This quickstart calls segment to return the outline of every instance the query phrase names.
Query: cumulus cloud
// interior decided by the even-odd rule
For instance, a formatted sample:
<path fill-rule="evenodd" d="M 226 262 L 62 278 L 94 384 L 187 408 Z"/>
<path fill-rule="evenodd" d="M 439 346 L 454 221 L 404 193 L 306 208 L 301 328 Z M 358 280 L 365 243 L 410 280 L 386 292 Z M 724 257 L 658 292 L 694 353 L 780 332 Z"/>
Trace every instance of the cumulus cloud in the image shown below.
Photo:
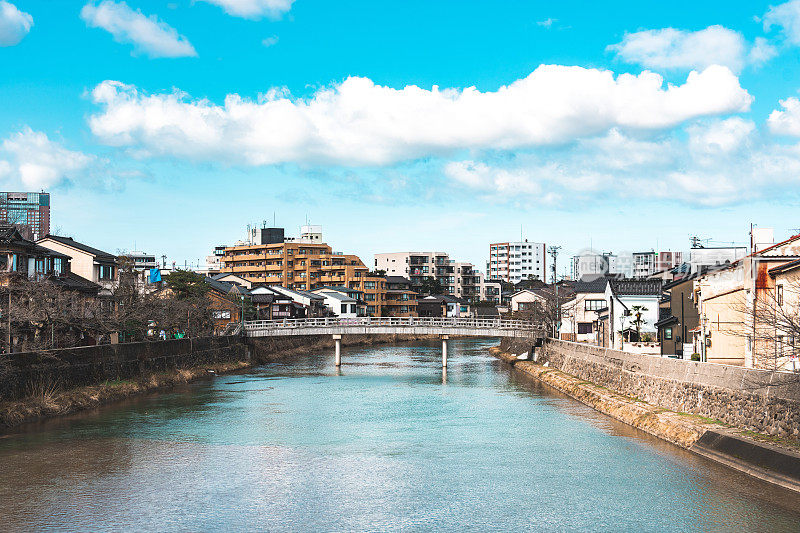
<path fill-rule="evenodd" d="M 274 19 L 278 18 L 291 9 L 294 0 L 200 0 L 220 6 L 224 11 L 230 15 L 244 18 L 255 19 L 266 17 Z"/>
<path fill-rule="evenodd" d="M 104 0 L 98 4 L 89 2 L 81 9 L 81 17 L 89 27 L 101 28 L 111 33 L 115 41 L 122 43 L 129 43 L 134 45 L 136 51 L 143 53 L 151 57 L 184 57 L 197 55 L 195 49 L 185 37 L 178 34 L 176 30 L 153 15 L 148 17 L 139 10 L 134 11 L 124 2 L 115 2 L 111 0 Z"/>
<path fill-rule="evenodd" d="M 33 190 L 55 186 L 87 169 L 95 161 L 94 156 L 87 155 L 77 151 L 72 151 L 49 139 L 46 134 L 34 131 L 28 127 L 5 139 L 0 146 L 0 153 L 4 154 L 7 159 L 0 159 L 0 177 L 20 184 L 25 188 Z"/>
<path fill-rule="evenodd" d="M 770 129 L 774 134 L 796 136 L 800 137 L 800 100 L 795 97 L 791 97 L 780 101 L 781 110 L 773 110 L 769 116 L 767 122 Z"/>
<path fill-rule="evenodd" d="M 511 161 L 477 161 L 473 159 L 450 162 L 444 165 L 445 176 L 468 194 L 479 194 L 489 201 L 502 202 L 523 202 L 546 197 L 558 203 L 616 197 L 668 199 L 695 205 L 723 205 L 773 195 L 785 196 L 786 190 L 800 186 L 800 146 L 786 146 L 763 143 L 752 121 L 734 117 L 722 120 L 714 119 L 694 123 L 685 129 L 668 132 L 651 139 L 639 139 L 614 130 L 596 138 L 580 140 L 562 151 L 536 151 L 518 156 Z"/>
<path fill-rule="evenodd" d="M 106 144 L 129 147 L 150 155 L 165 155 L 257 165 L 265 165 L 289 162 L 352 165 L 382 165 L 434 155 L 444 155 L 467 149 L 511 149 L 562 143 L 604 132 L 613 127 L 646 130 L 669 128 L 693 118 L 748 110 L 752 98 L 727 67 L 714 66 L 690 74 L 683 85 L 665 85 L 661 76 L 650 72 L 615 77 L 610 71 L 543 64 L 527 77 L 493 91 L 408 87 L 398 89 L 377 85 L 367 78 L 353 77 L 304 99 L 290 97 L 285 91 L 273 90 L 254 101 L 230 94 L 222 105 L 194 99 L 181 92 L 150 95 L 117 81 L 105 81 L 94 88 L 93 101 L 104 108 L 88 120 L 93 133 Z"/>
<path fill-rule="evenodd" d="M 711 65 L 723 65 L 738 73 L 748 64 L 760 64 L 772 58 L 778 52 L 765 38 L 758 38 L 751 47 L 740 33 L 718 25 L 714 25 L 699 31 L 687 31 L 670 28 L 647 30 L 631 33 L 626 33 L 621 42 L 607 47 L 608 51 L 614 52 L 624 61 L 642 65 L 647 68 L 659 70 L 684 69 L 702 69 Z"/>
<path fill-rule="evenodd" d="M 793 0 L 770 8 L 762 19 L 765 31 L 770 31 L 774 25 L 778 27 L 786 40 L 791 44 L 796 45 L 800 45 L 800 0 Z"/>
<path fill-rule="evenodd" d="M 33 19 L 31 15 L 21 11 L 14 5 L 4 0 L 0 0 L 0 47 L 14 46 L 20 42 L 29 32 L 33 24 Z"/>

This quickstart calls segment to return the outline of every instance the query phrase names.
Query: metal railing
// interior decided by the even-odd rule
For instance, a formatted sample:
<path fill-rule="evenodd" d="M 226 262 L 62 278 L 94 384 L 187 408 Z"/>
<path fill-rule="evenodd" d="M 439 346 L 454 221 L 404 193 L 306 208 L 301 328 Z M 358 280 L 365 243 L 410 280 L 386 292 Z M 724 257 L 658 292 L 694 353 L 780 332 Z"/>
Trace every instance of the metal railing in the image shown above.
<path fill-rule="evenodd" d="M 439 327 L 462 328 L 494 330 L 522 330 L 533 331 L 542 329 L 541 326 L 528 321 L 518 320 L 475 318 L 414 317 L 366 317 L 346 318 L 330 317 L 328 318 L 289 319 L 247 321 L 243 324 L 245 331 L 291 328 L 319 328 L 358 327 Z"/>

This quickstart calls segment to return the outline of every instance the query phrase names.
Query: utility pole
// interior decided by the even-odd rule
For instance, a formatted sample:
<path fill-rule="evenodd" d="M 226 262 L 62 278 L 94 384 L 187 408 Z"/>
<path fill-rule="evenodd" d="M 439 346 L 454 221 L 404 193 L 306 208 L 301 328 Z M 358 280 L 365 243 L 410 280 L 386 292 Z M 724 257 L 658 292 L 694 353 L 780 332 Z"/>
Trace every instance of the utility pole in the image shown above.
<path fill-rule="evenodd" d="M 555 291 L 556 316 L 554 337 L 558 340 L 561 322 L 561 311 L 559 301 L 557 278 L 557 256 L 562 246 L 551 245 L 548 249 L 548 253 L 553 257 L 553 272 L 552 281 L 554 285 Z"/>

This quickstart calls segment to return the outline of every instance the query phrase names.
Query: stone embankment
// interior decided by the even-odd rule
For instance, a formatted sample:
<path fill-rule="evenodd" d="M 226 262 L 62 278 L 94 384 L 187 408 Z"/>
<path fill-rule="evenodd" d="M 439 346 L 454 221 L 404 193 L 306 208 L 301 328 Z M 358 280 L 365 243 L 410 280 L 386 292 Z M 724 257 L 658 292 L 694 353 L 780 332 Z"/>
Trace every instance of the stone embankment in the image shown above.
<path fill-rule="evenodd" d="M 134 396 L 165 389 L 218 374 L 233 372 L 271 361 L 282 359 L 301 352 L 333 350 L 333 338 L 316 336 L 247 340 L 241 337 L 216 337 L 109 345 L 20 353 L 0 357 L 0 432 L 23 423 L 94 408 Z M 428 339 L 427 336 L 393 335 L 352 335 L 343 337 L 342 344 L 346 346 L 369 345 Z"/>
<path fill-rule="evenodd" d="M 528 341 L 511 339 L 492 349 L 494 354 L 523 372 L 606 414 L 658 437 L 759 478 L 800 492 L 800 444 L 797 440 L 800 404 L 797 400 L 800 384 L 790 376 L 725 366 L 638 355 L 581 344 L 550 340 L 543 347 L 534 349 Z M 533 353 L 532 360 L 519 360 L 517 355 Z"/>

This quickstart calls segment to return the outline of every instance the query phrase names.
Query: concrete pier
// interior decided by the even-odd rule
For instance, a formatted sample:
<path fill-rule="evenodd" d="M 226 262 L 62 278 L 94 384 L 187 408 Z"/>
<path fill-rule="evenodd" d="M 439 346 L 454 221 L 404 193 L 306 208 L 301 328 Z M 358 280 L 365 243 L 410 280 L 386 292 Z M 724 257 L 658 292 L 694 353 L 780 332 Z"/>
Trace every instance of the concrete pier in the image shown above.
<path fill-rule="evenodd" d="M 335 366 L 340 368 L 341 364 L 341 341 L 342 335 L 332 335 L 335 342 Z"/>

